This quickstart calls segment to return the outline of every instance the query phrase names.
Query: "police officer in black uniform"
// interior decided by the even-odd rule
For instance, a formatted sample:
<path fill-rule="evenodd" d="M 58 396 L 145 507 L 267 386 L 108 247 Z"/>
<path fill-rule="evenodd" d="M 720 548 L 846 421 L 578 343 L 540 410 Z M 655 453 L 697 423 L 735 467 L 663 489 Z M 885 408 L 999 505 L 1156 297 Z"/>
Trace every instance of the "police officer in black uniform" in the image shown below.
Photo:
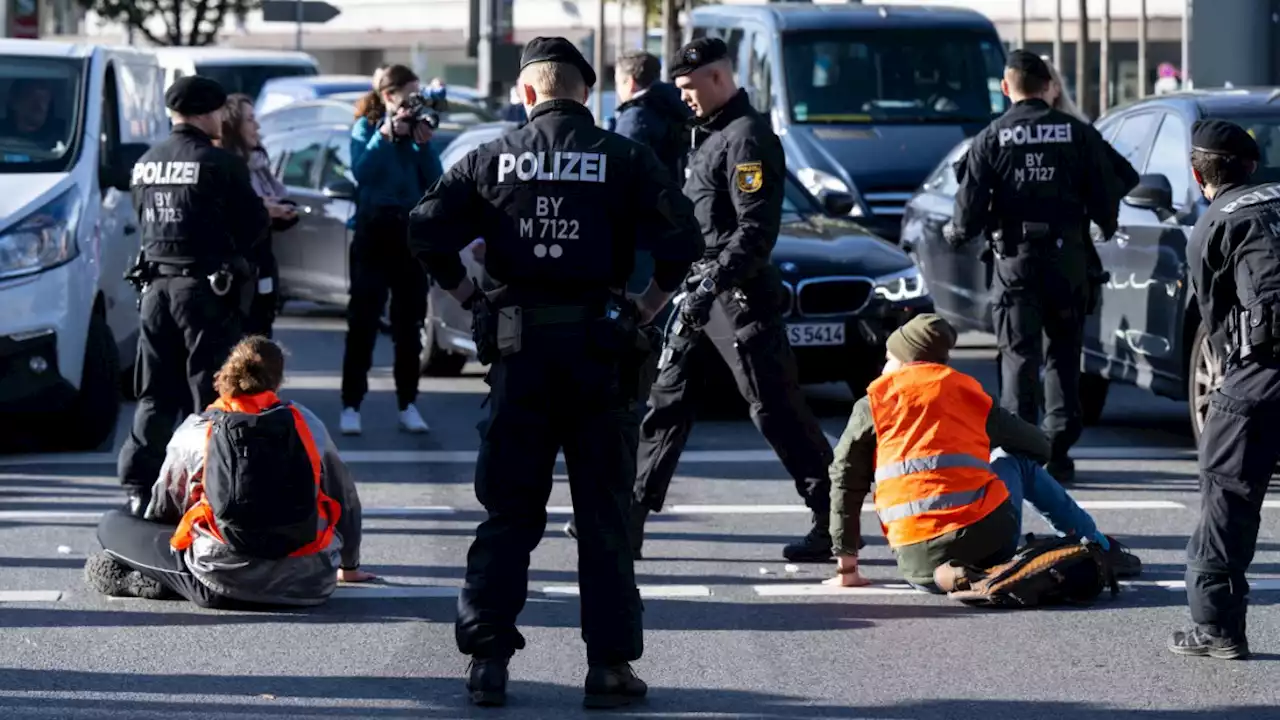
<path fill-rule="evenodd" d="M 1052 81 L 1049 69 L 1040 57 L 1021 49 L 1010 53 L 1001 87 L 1014 106 L 977 135 L 957 172 L 960 181 L 952 223 L 945 228 L 948 241 L 958 247 L 986 231 L 994 244 L 994 322 L 1000 347 L 1002 407 L 1032 424 L 1039 420 L 1040 374 L 1046 334 L 1048 339 L 1044 394 L 1044 429 L 1051 442 L 1052 457 L 1046 469 L 1062 483 L 1074 478 L 1074 465 L 1068 454 L 1083 429 L 1079 382 L 1083 330 L 1089 302 L 1090 219 L 1097 224 L 1106 240 L 1116 231 L 1118 203 L 1101 179 L 1111 173 L 1105 142 L 1091 125 L 1050 107 L 1043 98 Z"/>
<path fill-rule="evenodd" d="M 488 513 L 469 552 L 456 625 L 458 648 L 473 658 L 467 685 L 473 702 L 486 706 L 504 704 L 508 658 L 525 644 L 514 623 L 526 600 L 528 558 L 546 530 L 546 510 L 558 450 L 565 454 L 577 522 L 583 633 L 588 656 L 585 705 L 614 708 L 644 696 L 647 689 L 628 664 L 642 656 L 641 607 L 627 535 L 631 483 L 635 476 L 634 429 L 642 353 L 637 348 L 637 326 L 649 322 L 676 289 L 702 246 L 691 208 L 651 150 L 597 127 L 584 104 L 597 75 L 573 45 L 563 38 L 537 38 L 525 47 L 518 89 L 530 114 L 528 124 L 474 150 L 451 168 L 410 215 L 410 247 L 432 277 L 470 310 L 480 360 L 489 365 L 489 417 L 480 424 L 481 442 L 475 481 L 477 497 Z M 654 279 L 634 303 L 623 292 L 633 267 L 636 240 L 647 237 L 655 259 Z M 486 295 L 466 276 L 458 253 L 477 236 L 486 240 L 485 269 L 499 287 Z"/>
<path fill-rule="evenodd" d="M 813 516 L 810 533 L 782 551 L 792 561 L 826 561 L 832 559 L 829 529 L 830 483 L 827 469 L 833 458 L 832 449 L 800 391 L 796 362 L 788 341 L 781 311 L 783 291 L 780 275 L 770 260 L 780 227 L 786 173 L 784 151 L 768 120 L 752 107 L 745 91 L 737 86 L 726 44 L 715 37 L 697 39 L 680 49 L 670 74 L 696 115 L 695 150 L 689 161 L 684 191 L 692 201 L 707 247 L 685 282 L 689 291 L 679 308 L 678 325 L 668 339 L 649 401 L 650 410 L 641 424 L 640 472 L 636 479 L 633 538 L 638 556 L 645 514 L 660 511 L 694 420 L 696 387 L 711 368 L 699 366 L 694 343 L 708 339 L 730 368 L 758 429 L 778 454 Z"/>
<path fill-rule="evenodd" d="M 166 104 L 173 114 L 172 136 L 146 152 L 132 170 L 132 197 L 141 228 L 141 254 L 129 277 L 140 290 L 141 327 L 134 378 L 138 401 L 131 432 L 118 457 L 118 474 L 129 498 L 129 511 L 142 515 L 165 456 L 165 448 L 183 411 L 202 410 L 216 398 L 212 379 L 241 335 L 241 321 L 255 286 L 246 256 L 265 236 L 270 217 L 254 191 L 244 161 L 212 144 L 220 136 L 226 93 L 217 82 L 199 75 L 177 79 L 166 92 Z"/>
<path fill-rule="evenodd" d="M 1225 361 L 1222 385 L 1211 395 L 1199 447 L 1201 516 L 1187 547 L 1186 587 L 1194 628 L 1174 633 L 1168 645 L 1173 653 L 1235 660 L 1249 656 L 1246 625 L 1248 583 L 1245 576 L 1255 554 L 1263 501 L 1280 452 L 1275 429 L 1280 426 L 1280 262 L 1280 183 L 1249 185 L 1260 159 L 1259 146 L 1243 127 L 1221 120 L 1206 120 L 1193 125 L 1191 162 L 1194 175 L 1211 205 L 1198 220 L 1186 249 L 1191 287 L 1212 344 Z"/>

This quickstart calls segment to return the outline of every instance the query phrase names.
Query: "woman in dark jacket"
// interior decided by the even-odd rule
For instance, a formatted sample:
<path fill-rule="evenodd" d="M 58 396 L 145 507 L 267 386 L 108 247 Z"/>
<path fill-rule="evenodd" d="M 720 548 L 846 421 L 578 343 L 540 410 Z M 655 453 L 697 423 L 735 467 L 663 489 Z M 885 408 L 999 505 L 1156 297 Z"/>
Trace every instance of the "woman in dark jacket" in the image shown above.
<path fill-rule="evenodd" d="M 244 159 L 248 165 L 253 186 L 270 213 L 272 233 L 287 230 L 299 221 L 295 204 L 285 198 L 287 190 L 272 172 L 268 156 L 260 141 L 259 128 L 251 100 L 247 95 L 235 94 L 228 97 L 224 119 L 221 143 L 223 148 Z M 260 245 L 261 251 L 256 257 L 250 258 L 258 272 L 257 290 L 248 317 L 244 323 L 244 334 L 270 337 L 278 306 L 279 276 L 270 237 L 267 242 Z"/>

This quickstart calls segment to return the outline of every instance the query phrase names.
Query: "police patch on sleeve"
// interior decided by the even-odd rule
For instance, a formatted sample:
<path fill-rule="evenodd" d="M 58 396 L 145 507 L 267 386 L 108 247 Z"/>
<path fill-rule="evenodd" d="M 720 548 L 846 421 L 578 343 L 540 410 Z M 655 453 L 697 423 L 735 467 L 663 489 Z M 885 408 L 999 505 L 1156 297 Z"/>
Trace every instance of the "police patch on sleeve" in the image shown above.
<path fill-rule="evenodd" d="M 763 181 L 763 170 L 761 162 L 751 162 L 736 165 L 735 170 L 735 183 L 739 191 L 746 193 L 752 193 L 756 192 L 761 188 Z"/>

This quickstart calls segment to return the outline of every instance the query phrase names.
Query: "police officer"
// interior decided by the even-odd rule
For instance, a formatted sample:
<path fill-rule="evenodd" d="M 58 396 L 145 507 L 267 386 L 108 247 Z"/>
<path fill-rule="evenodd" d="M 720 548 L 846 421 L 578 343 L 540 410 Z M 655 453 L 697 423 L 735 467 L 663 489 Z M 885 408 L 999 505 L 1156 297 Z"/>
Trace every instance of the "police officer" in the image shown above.
<path fill-rule="evenodd" d="M 769 260 L 779 232 L 785 181 L 785 156 L 768 120 L 753 109 L 747 95 L 734 81 L 732 60 L 723 40 L 702 37 L 681 48 L 670 73 L 696 116 L 695 151 L 689 161 L 684 192 L 692 200 L 705 242 L 705 252 L 685 282 L 689 293 L 680 305 L 677 330 L 670 335 L 641 429 L 633 537 L 638 556 L 645 514 L 660 511 L 694 420 L 696 388 L 709 368 L 695 362 L 694 345 L 706 336 L 731 369 L 758 429 L 775 449 L 813 515 L 811 529 L 804 538 L 783 548 L 784 557 L 793 561 L 827 561 L 832 557 L 829 529 L 830 485 L 827 469 L 833 458 L 832 450 L 801 393 L 795 359 L 788 342 L 780 309 L 781 277 Z"/>
<path fill-rule="evenodd" d="M 597 127 L 585 103 L 597 76 L 581 54 L 564 38 L 537 38 L 525 46 L 518 85 L 530 122 L 464 157 L 430 190 L 410 215 L 410 246 L 430 276 L 470 310 L 480 360 L 489 365 L 489 416 L 479 427 L 482 438 L 475 479 L 477 497 L 488 513 L 470 549 L 455 629 L 459 650 L 473 657 L 467 687 L 475 704 L 504 704 L 508 658 L 525 644 L 514 623 L 526 600 L 529 556 L 543 535 L 557 451 L 564 450 L 577 520 L 583 632 L 588 656 L 585 705 L 614 708 L 644 696 L 648 689 L 628 665 L 642 654 L 641 608 L 627 536 L 631 484 L 635 476 L 634 407 L 639 398 L 635 326 L 649 322 L 668 300 L 701 247 L 692 209 L 651 150 Z M 648 237 L 655 259 L 654 279 L 633 304 L 622 292 L 633 266 L 635 241 Z M 476 237 L 485 238 L 485 270 L 500 287 L 486 295 L 466 275 L 458 253 Z"/>
<path fill-rule="evenodd" d="M 1221 120 L 1206 120 L 1192 126 L 1192 171 L 1210 206 L 1196 223 L 1186 250 L 1191 286 L 1212 344 L 1225 361 L 1222 385 L 1212 393 L 1200 441 L 1201 515 L 1187 548 L 1186 587 L 1194 628 L 1173 633 L 1168 646 L 1175 653 L 1234 660 L 1250 655 L 1246 634 L 1247 583 L 1245 574 L 1254 557 L 1263 502 L 1280 450 L 1274 438 L 1280 419 L 1280 263 L 1280 183 L 1250 185 L 1248 181 L 1259 165 L 1260 150 L 1253 138 L 1240 126 Z"/>
<path fill-rule="evenodd" d="M 1079 373 L 1084 322 L 1089 302 L 1090 219 L 1109 237 L 1115 232 L 1118 204 L 1101 179 L 1110 169 L 1105 143 L 1093 127 L 1075 117 L 1051 108 L 1044 98 L 1052 83 L 1050 71 L 1039 55 L 1018 49 L 1010 53 L 1001 87 L 1014 106 L 978 134 L 957 172 L 960 181 L 953 220 L 946 228 L 947 240 L 958 247 L 985 231 L 993 239 L 993 318 L 1001 351 L 1001 406 L 1032 424 L 1039 420 L 1039 385 L 1045 334 L 1048 340 L 1044 395 L 1044 429 L 1051 442 L 1051 459 L 1046 469 L 1062 483 L 1074 478 L 1074 465 L 1067 452 L 1079 438 L 1083 426 L 1079 395 Z"/>
<path fill-rule="evenodd" d="M 217 82 L 199 75 L 177 79 L 166 92 L 166 104 L 173 114 L 172 136 L 149 150 L 132 169 L 132 199 L 141 227 L 141 255 L 130 276 L 141 288 L 141 323 L 135 374 L 138 402 L 130 435 L 118 456 L 118 474 L 129 498 L 129 511 L 142 515 L 165 456 L 165 447 L 183 411 L 200 410 L 216 399 L 212 378 L 240 337 L 242 319 L 254 288 L 245 254 L 264 239 L 270 221 L 266 209 L 254 191 L 244 161 L 212 144 L 220 137 L 226 94 Z"/>

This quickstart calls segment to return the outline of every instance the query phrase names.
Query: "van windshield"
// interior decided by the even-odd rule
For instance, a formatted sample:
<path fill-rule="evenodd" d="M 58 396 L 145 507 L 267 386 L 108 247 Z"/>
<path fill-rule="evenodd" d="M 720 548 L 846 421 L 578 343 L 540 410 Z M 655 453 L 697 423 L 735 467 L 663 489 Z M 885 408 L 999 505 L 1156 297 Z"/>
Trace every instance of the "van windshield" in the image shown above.
<path fill-rule="evenodd" d="M 1000 86 L 1005 59 L 997 38 L 984 33 L 910 28 L 882 30 L 852 29 L 783 32 L 781 39 L 783 63 L 790 114 L 795 123 L 859 123 L 986 122 L 1007 108 Z"/>
<path fill-rule="evenodd" d="M 82 130 L 82 112 L 83 84 L 88 61 L 77 59 L 33 57 L 7 55 L 0 58 L 0 173 L 47 172 L 65 172 L 75 160 L 75 153 Z"/>
<path fill-rule="evenodd" d="M 257 98 L 263 86 L 268 80 L 283 77 L 313 76 L 317 74 L 316 68 L 310 65 L 286 64 L 221 64 L 204 63 L 196 65 L 195 70 L 198 75 L 208 77 L 218 82 L 228 94 L 242 93 L 253 99 Z"/>

